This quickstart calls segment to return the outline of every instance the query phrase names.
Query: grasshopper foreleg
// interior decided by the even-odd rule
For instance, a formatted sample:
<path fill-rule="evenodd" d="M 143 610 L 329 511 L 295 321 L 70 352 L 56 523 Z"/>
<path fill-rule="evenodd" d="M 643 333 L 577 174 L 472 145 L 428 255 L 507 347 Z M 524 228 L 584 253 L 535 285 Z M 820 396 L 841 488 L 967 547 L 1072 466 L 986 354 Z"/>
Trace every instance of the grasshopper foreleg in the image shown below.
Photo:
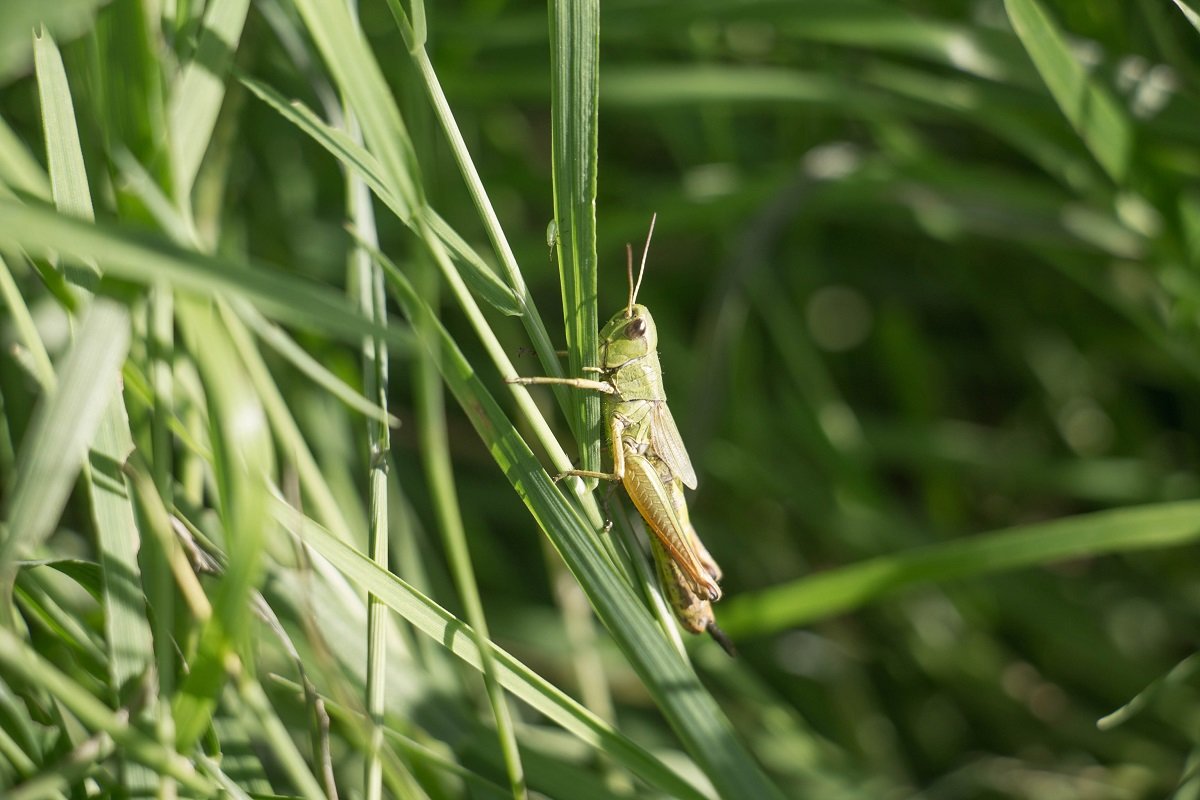
<path fill-rule="evenodd" d="M 583 378 L 526 377 L 505 378 L 505 383 L 523 385 L 561 385 L 570 386 L 575 388 L 599 391 L 606 394 L 616 394 L 615 388 L 608 382 Z"/>

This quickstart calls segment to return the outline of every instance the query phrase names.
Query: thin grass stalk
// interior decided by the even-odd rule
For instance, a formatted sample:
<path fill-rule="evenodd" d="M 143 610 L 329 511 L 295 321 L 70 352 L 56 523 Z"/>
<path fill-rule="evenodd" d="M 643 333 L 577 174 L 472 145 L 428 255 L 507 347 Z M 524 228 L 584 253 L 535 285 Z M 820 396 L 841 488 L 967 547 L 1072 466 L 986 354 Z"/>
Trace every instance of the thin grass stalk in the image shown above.
<path fill-rule="evenodd" d="M 387 609 L 375 595 L 367 596 L 367 671 L 366 704 L 371 725 L 364 768 L 365 795 L 368 800 L 381 800 L 383 788 L 383 768 L 381 754 L 386 703 L 387 649 Z M 388 569 L 389 540 L 387 483 L 390 448 L 390 429 L 376 420 L 367 420 L 369 462 L 368 469 L 368 553 L 370 558 L 384 569 Z M 365 317 L 385 326 L 387 319 L 381 272 L 363 247 L 355 247 L 350 256 L 351 286 L 355 287 L 359 306 Z M 388 380 L 388 350 L 385 343 L 377 337 L 365 337 L 362 346 L 364 394 L 382 407 L 386 407 Z M 369 189 L 359 175 L 347 171 L 347 197 L 349 216 L 366 241 L 377 243 L 375 221 Z M 352 110 L 347 107 L 344 111 L 349 134 L 356 142 L 361 143 L 361 131 Z M 353 14 L 356 4 L 350 3 Z"/>
<path fill-rule="evenodd" d="M 317 780 L 296 746 L 291 734 L 275 712 L 261 684 L 247 675 L 240 680 L 239 693 L 242 703 L 239 707 L 241 718 L 249 723 L 248 727 L 257 728 L 285 773 L 301 796 L 309 800 L 327 800 Z"/>
<path fill-rule="evenodd" d="M 444 409 L 444 396 L 438 354 L 431 352 L 421 359 L 417 375 L 416 407 L 422 445 L 421 454 L 449 563 L 468 621 L 474 632 L 480 654 L 485 688 L 497 726 L 497 733 L 513 798 L 527 798 L 528 793 L 511 713 L 503 689 L 498 682 L 484 608 L 476 581 L 454 481 Z M 430 307 L 435 309 L 433 281 L 425 279 L 423 288 L 424 298 Z M 436 335 L 431 331 L 425 335 Z"/>

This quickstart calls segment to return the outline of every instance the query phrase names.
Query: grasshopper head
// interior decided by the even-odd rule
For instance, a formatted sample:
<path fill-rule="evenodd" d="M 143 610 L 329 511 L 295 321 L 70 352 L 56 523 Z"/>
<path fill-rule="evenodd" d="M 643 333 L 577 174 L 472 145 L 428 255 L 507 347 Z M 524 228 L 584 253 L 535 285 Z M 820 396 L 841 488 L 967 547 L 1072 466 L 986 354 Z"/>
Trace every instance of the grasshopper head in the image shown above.
<path fill-rule="evenodd" d="M 601 348 L 600 357 L 604 368 L 616 368 L 629 361 L 657 351 L 657 332 L 653 318 L 647 308 L 639 303 L 619 310 L 600 331 Z"/>
<path fill-rule="evenodd" d="M 600 357 L 603 368 L 614 369 L 632 360 L 657 351 L 657 331 L 652 317 L 646 307 L 635 302 L 644 273 L 650 240 L 657 215 L 653 215 L 636 284 L 633 275 L 633 259 L 631 245 L 627 245 L 627 267 L 629 282 L 629 296 L 627 306 L 612 317 L 600 332 Z"/>

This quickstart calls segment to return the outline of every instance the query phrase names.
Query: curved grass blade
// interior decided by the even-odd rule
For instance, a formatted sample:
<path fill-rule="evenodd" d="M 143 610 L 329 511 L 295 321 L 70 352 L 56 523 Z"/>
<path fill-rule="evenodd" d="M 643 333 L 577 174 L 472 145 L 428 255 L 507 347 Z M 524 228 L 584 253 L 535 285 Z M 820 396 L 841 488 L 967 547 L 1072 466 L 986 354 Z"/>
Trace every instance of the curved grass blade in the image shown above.
<path fill-rule="evenodd" d="M 1014 29 L 1061 110 L 1096 159 L 1117 183 L 1123 182 L 1128 170 L 1133 141 L 1133 130 L 1128 118 L 1109 92 L 1100 84 L 1089 76 L 1069 50 L 1061 32 L 1037 0 L 1005 0 L 1005 6 Z"/>
<path fill-rule="evenodd" d="M 887 557 L 880 557 L 732 599 L 722 608 L 722 625 L 732 635 L 764 635 L 789 627 L 807 624 L 840 613 L 845 613 L 880 598 L 912 586 L 1102 554 L 1179 546 L 1200 540 L 1200 500 L 1106 511 L 1009 529 Z"/>

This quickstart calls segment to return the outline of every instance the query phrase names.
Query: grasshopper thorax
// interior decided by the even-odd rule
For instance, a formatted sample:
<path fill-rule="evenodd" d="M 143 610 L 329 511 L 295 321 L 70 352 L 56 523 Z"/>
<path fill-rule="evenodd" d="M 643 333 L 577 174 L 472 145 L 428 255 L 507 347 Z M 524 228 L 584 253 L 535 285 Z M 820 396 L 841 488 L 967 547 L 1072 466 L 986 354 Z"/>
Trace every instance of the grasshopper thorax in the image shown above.
<path fill-rule="evenodd" d="M 600 331 L 600 361 L 604 369 L 616 369 L 631 361 L 656 352 L 657 346 L 657 332 L 653 317 L 644 305 L 634 304 L 618 311 Z"/>

